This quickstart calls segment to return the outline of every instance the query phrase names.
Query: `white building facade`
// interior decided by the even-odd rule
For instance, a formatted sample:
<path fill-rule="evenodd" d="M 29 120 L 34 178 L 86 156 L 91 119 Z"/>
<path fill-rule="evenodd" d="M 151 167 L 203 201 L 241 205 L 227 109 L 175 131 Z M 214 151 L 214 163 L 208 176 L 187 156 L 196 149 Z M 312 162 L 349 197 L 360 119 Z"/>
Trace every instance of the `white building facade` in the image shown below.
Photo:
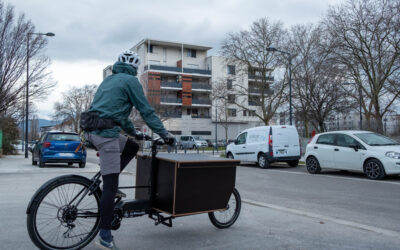
<path fill-rule="evenodd" d="M 143 86 L 148 99 L 162 119 L 167 130 L 176 135 L 199 135 L 206 139 L 214 140 L 217 134 L 217 140 L 234 139 L 240 131 L 251 127 L 263 125 L 262 121 L 253 114 L 260 111 L 250 100 L 250 95 L 258 96 L 257 90 L 249 91 L 249 98 L 245 96 L 235 97 L 235 87 L 242 86 L 250 89 L 254 77 L 236 74 L 238 65 L 228 65 L 224 57 L 214 56 L 208 56 L 207 52 L 211 47 L 199 45 L 149 39 L 144 39 L 130 49 L 138 53 L 142 61 L 138 71 L 138 77 Z M 228 118 L 221 122 L 217 113 L 222 110 L 216 107 L 223 101 L 212 94 L 216 84 L 226 84 L 226 96 L 230 95 L 234 98 L 242 98 L 241 102 L 247 104 L 250 110 L 240 110 L 233 102 L 225 105 L 226 109 L 222 111 L 228 113 Z M 103 70 L 103 78 L 110 74 L 113 67 L 109 66 Z M 227 128 L 227 138 L 226 138 L 225 128 Z"/>

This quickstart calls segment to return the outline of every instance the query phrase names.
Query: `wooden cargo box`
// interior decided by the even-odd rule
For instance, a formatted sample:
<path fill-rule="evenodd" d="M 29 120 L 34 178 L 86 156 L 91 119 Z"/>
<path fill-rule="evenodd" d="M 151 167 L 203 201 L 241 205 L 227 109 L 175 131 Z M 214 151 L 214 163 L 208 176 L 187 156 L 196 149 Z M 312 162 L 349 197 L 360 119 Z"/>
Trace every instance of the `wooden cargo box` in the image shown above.
<path fill-rule="evenodd" d="M 226 206 L 235 186 L 236 168 L 240 161 L 214 157 L 200 154 L 175 154 L 159 153 L 157 157 L 155 185 L 156 198 L 153 202 L 153 209 L 175 216 L 182 216 L 191 214 L 202 213 L 224 209 Z M 151 182 L 151 156 L 143 155 L 138 156 L 137 164 L 136 185 L 149 185 Z M 147 189 L 136 189 L 136 199 L 150 199 L 150 194 Z"/>

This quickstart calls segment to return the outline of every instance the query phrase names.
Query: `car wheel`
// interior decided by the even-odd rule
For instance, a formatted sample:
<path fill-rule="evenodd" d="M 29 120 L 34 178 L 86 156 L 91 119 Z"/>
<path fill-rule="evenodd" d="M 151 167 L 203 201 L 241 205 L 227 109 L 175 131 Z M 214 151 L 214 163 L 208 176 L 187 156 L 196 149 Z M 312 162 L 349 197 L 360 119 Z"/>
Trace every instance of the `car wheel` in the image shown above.
<path fill-rule="evenodd" d="M 86 162 L 80 162 L 79 164 L 79 168 L 85 168 Z"/>
<path fill-rule="evenodd" d="M 318 161 L 315 157 L 311 156 L 309 157 L 308 157 L 306 161 L 306 165 L 307 171 L 311 174 L 317 174 L 321 172 L 321 170 L 320 165 Z"/>
<path fill-rule="evenodd" d="M 73 164 L 74 163 L 70 162 L 69 161 L 68 166 L 72 166 Z"/>
<path fill-rule="evenodd" d="M 32 165 L 36 165 L 35 166 L 37 165 L 37 161 L 35 161 L 33 152 L 32 155 Z"/>
<path fill-rule="evenodd" d="M 234 158 L 233 154 L 229 152 L 227 155 L 227 158 L 230 159 L 234 159 Z"/>
<path fill-rule="evenodd" d="M 299 161 L 297 160 L 292 160 L 294 161 L 289 161 L 287 162 L 290 167 L 294 167 L 298 166 Z"/>
<path fill-rule="evenodd" d="M 45 163 L 42 158 L 40 153 L 39 155 L 39 167 L 41 168 L 45 167 Z"/>
<path fill-rule="evenodd" d="M 265 154 L 259 154 L 258 157 L 257 163 L 259 167 L 264 168 L 269 168 L 270 166 L 270 164 Z"/>
<path fill-rule="evenodd" d="M 372 179 L 373 180 L 380 180 L 385 178 L 386 174 L 384 168 L 382 164 L 379 160 L 374 159 L 370 159 L 364 163 L 364 172 L 368 178 Z"/>

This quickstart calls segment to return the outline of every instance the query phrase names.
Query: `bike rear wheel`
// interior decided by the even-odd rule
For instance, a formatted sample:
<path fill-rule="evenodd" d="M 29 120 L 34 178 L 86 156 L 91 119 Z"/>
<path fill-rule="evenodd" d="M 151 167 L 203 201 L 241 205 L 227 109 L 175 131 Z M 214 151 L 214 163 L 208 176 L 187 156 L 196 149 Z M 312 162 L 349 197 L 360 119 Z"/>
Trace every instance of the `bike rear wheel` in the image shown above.
<path fill-rule="evenodd" d="M 237 219 L 239 216 L 241 208 L 241 200 L 240 195 L 236 188 L 235 187 L 227 205 L 226 209 L 222 211 L 217 211 L 208 213 L 209 217 L 210 220 L 215 227 L 222 229 L 227 228 L 234 224 Z"/>
<path fill-rule="evenodd" d="M 27 224 L 29 235 L 34 244 L 41 249 L 81 249 L 93 240 L 98 231 L 99 221 L 99 206 L 101 194 L 99 190 L 90 195 L 90 192 L 86 193 L 89 187 L 93 182 L 81 176 L 62 176 L 54 179 L 45 184 L 35 196 L 32 203 L 28 209 Z M 79 200 L 81 200 L 77 207 L 76 205 Z"/>

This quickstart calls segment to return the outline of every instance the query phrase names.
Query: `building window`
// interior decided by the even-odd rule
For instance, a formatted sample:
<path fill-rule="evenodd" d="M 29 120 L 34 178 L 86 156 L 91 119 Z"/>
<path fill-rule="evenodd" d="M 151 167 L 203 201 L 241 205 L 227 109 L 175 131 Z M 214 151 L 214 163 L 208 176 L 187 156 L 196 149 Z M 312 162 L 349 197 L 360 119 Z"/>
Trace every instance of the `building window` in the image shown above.
<path fill-rule="evenodd" d="M 228 113 L 228 116 L 231 117 L 236 117 L 236 109 L 227 109 Z"/>
<path fill-rule="evenodd" d="M 149 53 L 153 53 L 153 45 L 150 45 L 149 49 Z"/>
<path fill-rule="evenodd" d="M 228 74 L 235 75 L 235 66 L 233 65 L 229 65 L 228 64 L 227 69 Z"/>
<path fill-rule="evenodd" d="M 228 90 L 232 89 L 233 81 L 230 79 L 228 79 L 227 82 L 227 88 Z"/>
<path fill-rule="evenodd" d="M 253 116 L 252 117 L 256 116 L 256 110 L 249 110 L 249 116 Z"/>
<path fill-rule="evenodd" d="M 233 94 L 228 94 L 228 103 L 233 104 L 235 103 L 235 95 Z"/>
<path fill-rule="evenodd" d="M 194 135 L 211 135 L 211 131 L 191 131 L 191 134 Z"/>
<path fill-rule="evenodd" d="M 243 115 L 244 117 L 247 116 L 247 110 L 243 110 Z"/>
<path fill-rule="evenodd" d="M 197 58 L 196 57 L 196 50 L 192 49 L 187 49 L 187 57 Z"/>

